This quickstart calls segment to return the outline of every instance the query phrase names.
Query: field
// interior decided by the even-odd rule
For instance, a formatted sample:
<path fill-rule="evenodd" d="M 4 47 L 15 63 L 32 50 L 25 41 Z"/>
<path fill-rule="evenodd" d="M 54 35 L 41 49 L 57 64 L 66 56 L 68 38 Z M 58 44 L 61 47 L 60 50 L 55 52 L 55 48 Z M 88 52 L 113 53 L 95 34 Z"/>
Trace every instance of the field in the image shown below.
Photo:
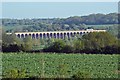
<path fill-rule="evenodd" d="M 61 54 L 57 54 L 51 53 L 53 54 L 35 53 L 31 53 L 33 54 L 27 53 L 2 53 L 2 67 L 3 77 L 6 77 L 8 71 L 12 69 L 24 69 L 26 70 L 28 75 L 33 76 L 37 76 L 41 77 L 48 78 L 62 77 L 69 78 L 74 74 L 79 71 L 83 71 L 89 73 L 90 73 L 91 77 L 94 78 L 118 78 L 118 55 L 113 55 L 95 54 Z"/>

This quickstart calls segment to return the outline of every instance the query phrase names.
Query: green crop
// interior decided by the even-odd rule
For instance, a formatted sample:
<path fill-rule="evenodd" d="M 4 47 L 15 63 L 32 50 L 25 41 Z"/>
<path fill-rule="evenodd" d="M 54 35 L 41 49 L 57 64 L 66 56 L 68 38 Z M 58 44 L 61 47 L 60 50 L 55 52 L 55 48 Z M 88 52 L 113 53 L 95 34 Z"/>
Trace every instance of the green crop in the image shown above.
<path fill-rule="evenodd" d="M 92 78 L 118 78 L 118 55 L 113 54 L 113 55 L 95 54 L 61 54 L 63 53 L 59 54 L 47 53 L 48 54 L 42 53 L 8 53 L 2 53 L 2 67 L 3 77 L 6 77 L 8 75 L 7 72 L 13 69 L 21 70 L 24 69 L 26 70 L 26 74 L 28 74 L 30 76 L 35 76 L 47 78 L 53 78 L 60 77 L 69 78 L 75 74 L 80 71 L 83 72 L 89 73 L 90 74 Z"/>

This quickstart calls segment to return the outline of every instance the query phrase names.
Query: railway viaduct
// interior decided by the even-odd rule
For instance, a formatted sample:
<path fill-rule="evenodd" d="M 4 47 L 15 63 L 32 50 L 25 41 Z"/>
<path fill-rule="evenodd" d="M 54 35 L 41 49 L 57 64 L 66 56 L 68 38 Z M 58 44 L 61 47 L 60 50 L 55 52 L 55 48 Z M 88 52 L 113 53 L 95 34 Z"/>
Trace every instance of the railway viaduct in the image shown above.
<path fill-rule="evenodd" d="M 86 29 L 86 30 L 72 31 L 56 31 L 42 32 L 16 32 L 15 35 L 20 38 L 24 38 L 28 36 L 29 36 L 34 39 L 36 39 L 43 38 L 41 39 L 46 38 L 59 38 L 64 39 L 66 37 L 70 38 L 68 37 L 73 36 L 77 34 L 79 35 L 83 35 L 87 33 L 94 32 L 106 32 L 106 30 L 98 30 L 90 29 Z M 6 33 L 9 34 L 13 34 L 11 33 Z"/>

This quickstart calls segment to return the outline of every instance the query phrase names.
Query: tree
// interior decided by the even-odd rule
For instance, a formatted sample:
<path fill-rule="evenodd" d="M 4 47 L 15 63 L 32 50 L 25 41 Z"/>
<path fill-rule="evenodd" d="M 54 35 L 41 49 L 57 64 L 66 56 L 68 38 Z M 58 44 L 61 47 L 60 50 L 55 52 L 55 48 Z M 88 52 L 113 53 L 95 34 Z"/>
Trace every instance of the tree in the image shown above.
<path fill-rule="evenodd" d="M 75 40 L 73 44 L 74 46 L 75 52 L 82 52 L 80 51 L 84 49 L 84 44 L 82 40 L 78 39 L 76 40 Z"/>
<path fill-rule="evenodd" d="M 28 36 L 23 39 L 23 44 L 21 45 L 23 50 L 24 51 L 28 51 L 32 50 L 33 44 L 32 40 L 30 36 Z"/>
<path fill-rule="evenodd" d="M 120 23 L 118 21 L 118 14 L 116 13 L 111 13 L 109 14 L 92 14 L 85 16 L 74 16 L 66 18 L 62 19 L 64 18 L 58 19 L 60 18 L 46 19 L 20 19 L 22 20 L 14 19 L 0 19 L 1 20 L 2 20 L 3 29 L 4 28 L 8 28 L 5 30 L 9 32 L 18 31 L 49 31 L 64 30 L 75 30 L 84 29 L 85 27 L 85 25 L 99 25 L 103 24 L 101 25 L 106 24 L 116 24 Z"/>
<path fill-rule="evenodd" d="M 65 45 L 65 42 L 61 39 L 56 39 L 51 45 L 44 49 L 45 51 L 52 52 L 62 52 Z"/>
<path fill-rule="evenodd" d="M 8 43 L 8 45 L 11 44 L 20 44 L 20 39 L 17 37 L 16 36 L 14 33 L 10 34 L 6 34 L 4 31 L 2 34 L 2 42 L 7 45 Z"/>
<path fill-rule="evenodd" d="M 65 44 L 63 40 L 56 40 L 53 44 L 53 50 L 56 52 L 61 52 L 62 51 Z"/>
<path fill-rule="evenodd" d="M 117 38 L 110 34 L 111 33 L 105 32 L 95 32 L 87 34 L 82 37 L 84 41 L 86 51 L 87 50 L 95 50 L 93 51 L 101 50 L 101 48 L 104 48 L 108 46 L 112 46 L 117 44 Z"/>
<path fill-rule="evenodd" d="M 9 35 L 4 32 L 1 34 L 3 35 L 2 38 L 2 51 L 3 51 L 7 52 L 5 51 L 10 52 L 15 52 L 18 51 L 16 52 L 20 51 L 21 47 L 20 49 L 21 42 L 19 38 L 17 37 L 16 36 L 14 33 L 10 34 Z"/>
<path fill-rule="evenodd" d="M 62 52 L 66 53 L 70 53 L 74 52 L 74 46 L 66 44 L 63 48 Z"/>

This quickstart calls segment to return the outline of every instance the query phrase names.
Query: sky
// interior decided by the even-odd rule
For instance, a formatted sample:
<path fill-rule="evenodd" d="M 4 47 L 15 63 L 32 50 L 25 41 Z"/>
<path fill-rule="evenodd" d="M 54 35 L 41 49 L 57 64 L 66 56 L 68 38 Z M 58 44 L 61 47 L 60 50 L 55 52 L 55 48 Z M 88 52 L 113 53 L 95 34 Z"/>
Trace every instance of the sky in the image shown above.
<path fill-rule="evenodd" d="M 80 16 L 99 13 L 107 14 L 110 13 L 118 12 L 118 2 L 9 2 L 5 1 L 7 2 L 2 2 L 2 7 L 1 6 L 2 10 L 0 9 L 1 13 L 2 12 L 2 16 L 0 16 L 2 18 L 15 18 L 19 19 L 20 17 L 20 19 L 27 18 L 64 18 L 72 16 Z"/>
<path fill-rule="evenodd" d="M 0 0 L 3 2 L 119 2 L 119 0 Z"/>

